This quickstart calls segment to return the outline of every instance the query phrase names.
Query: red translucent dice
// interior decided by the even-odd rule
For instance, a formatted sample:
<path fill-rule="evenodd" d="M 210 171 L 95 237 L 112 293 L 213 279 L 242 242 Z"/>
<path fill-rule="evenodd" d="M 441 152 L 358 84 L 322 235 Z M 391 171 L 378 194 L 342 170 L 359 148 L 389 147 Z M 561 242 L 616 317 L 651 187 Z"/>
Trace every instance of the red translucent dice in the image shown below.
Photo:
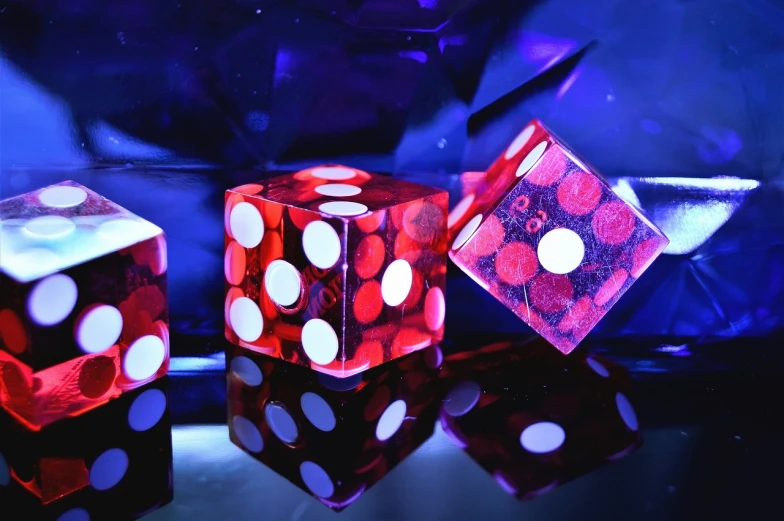
<path fill-rule="evenodd" d="M 523 130 L 467 196 L 454 207 L 449 217 L 451 242 L 449 256 L 463 270 L 531 327 L 565 354 L 573 350 L 608 310 L 666 247 L 669 240 L 643 213 L 617 196 L 603 178 L 538 121 L 533 121 Z"/>
<path fill-rule="evenodd" d="M 65 182 L 0 202 L 0 400 L 0 404 L 18 421 L 34 431 L 63 418 L 79 415 L 167 373 L 169 355 L 168 311 L 166 291 L 167 258 L 165 237 L 161 229 L 84 187 L 72 182 Z"/>
<path fill-rule="evenodd" d="M 379 368 L 341 379 L 312 371 L 235 346 L 227 351 L 227 385 L 230 436 L 233 443 L 334 510 L 341 510 L 352 503 L 428 439 L 433 433 L 441 401 L 437 393 L 435 376 L 443 358 L 439 346 L 433 345 L 410 356 L 399 358 Z"/>
<path fill-rule="evenodd" d="M 226 338 L 234 344 L 344 378 L 429 345 L 442 339 L 445 307 L 447 193 L 441 190 L 341 166 L 322 166 L 227 190 L 225 202 L 225 274 L 227 289 L 225 304 Z"/>

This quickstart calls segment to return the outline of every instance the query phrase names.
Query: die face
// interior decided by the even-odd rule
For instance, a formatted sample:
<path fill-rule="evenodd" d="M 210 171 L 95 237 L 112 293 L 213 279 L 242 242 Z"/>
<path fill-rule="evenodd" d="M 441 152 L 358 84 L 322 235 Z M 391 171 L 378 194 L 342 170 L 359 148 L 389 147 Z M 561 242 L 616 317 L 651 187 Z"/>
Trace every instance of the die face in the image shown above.
<path fill-rule="evenodd" d="M 369 220 L 353 222 L 349 226 L 348 242 L 349 258 L 346 289 L 348 297 L 345 313 L 346 343 L 346 361 L 337 360 L 331 367 L 344 368 L 344 374 L 372 367 L 439 342 L 443 337 L 445 315 L 447 194 L 436 195 L 391 207 L 383 219 L 379 217 L 371 224 Z M 374 228 L 376 222 L 381 224 Z"/>
<path fill-rule="evenodd" d="M 532 138 L 518 150 L 515 144 L 508 160 L 503 155 L 495 164 L 495 178 L 486 194 L 504 193 L 493 204 L 489 199 L 469 206 L 459 221 L 465 225 L 454 236 L 449 255 L 456 264 L 542 336 L 564 353 L 570 352 L 665 248 L 669 240 L 641 212 L 618 197 L 601 177 L 591 170 L 556 138 L 538 123 L 533 126 Z M 508 185 L 510 176 L 515 180 Z"/>
<path fill-rule="evenodd" d="M 444 191 L 340 166 L 323 166 L 269 179 L 263 184 L 248 185 L 226 192 L 226 339 L 238 345 L 340 377 L 347 377 L 436 342 L 443 337 L 447 195 Z"/>
<path fill-rule="evenodd" d="M 70 180 L 0 202 L 0 271 L 19 283 L 27 283 L 107 255 L 162 234 L 161 229 L 83 186 Z M 165 259 L 156 259 L 156 271 L 165 271 Z"/>
<path fill-rule="evenodd" d="M 432 435 L 440 401 L 434 392 L 436 365 L 442 358 L 435 353 L 436 345 L 366 372 L 342 379 L 315 372 L 236 347 L 230 347 L 227 354 L 227 388 L 230 435 L 233 443 L 334 510 L 345 508 Z"/>
<path fill-rule="evenodd" d="M 596 356 L 578 352 L 565 360 L 540 340 L 522 345 L 512 343 L 500 349 L 478 350 L 475 354 L 460 358 L 447 357 L 448 389 L 440 416 L 442 426 L 447 434 L 487 471 L 505 490 L 521 499 L 533 498 L 630 453 L 641 445 L 642 438 L 637 417 L 632 404 L 633 395 L 629 373 L 624 367 Z"/>
<path fill-rule="evenodd" d="M 131 519 L 171 501 L 171 422 L 169 408 L 168 378 L 152 382 L 80 417 L 67 419 L 36 432 L 29 431 L 4 412 L 0 414 L 0 421 L 4 435 L 0 443 L 0 452 L 8 470 L 8 480 L 0 480 L 0 494 L 7 494 L 10 486 L 25 489 L 13 494 L 24 496 L 29 504 L 39 506 L 43 517 L 51 514 L 53 519 L 70 508 L 83 508 L 97 519 L 103 518 L 100 514 L 114 513 L 110 518 Z"/>
<path fill-rule="evenodd" d="M 36 429 L 60 419 L 92 409 L 119 395 L 126 389 L 132 389 L 165 374 L 168 369 L 169 347 L 165 236 L 160 232 L 156 235 L 29 282 L 22 282 L 0 272 L 3 290 L 0 296 L 0 404 L 29 428 Z M 75 238 L 64 236 L 38 243 L 30 250 L 64 252 L 64 259 L 75 243 L 82 244 L 105 239 L 84 239 L 97 228 L 89 219 L 104 219 L 105 231 L 114 228 L 120 233 L 132 220 L 124 213 L 107 213 L 120 208 L 90 192 L 78 188 L 79 192 L 86 193 L 84 215 L 73 216 Z M 52 199 L 51 190 L 78 187 L 69 185 L 60 185 L 6 201 L 5 215 L 15 216 L 4 222 L 2 230 L 19 242 L 24 226 L 39 217 L 28 218 L 50 208 L 28 207 L 40 200 L 62 204 L 77 200 Z M 106 244 L 115 247 L 126 238 L 106 239 Z M 80 205 L 55 211 L 79 212 Z"/>

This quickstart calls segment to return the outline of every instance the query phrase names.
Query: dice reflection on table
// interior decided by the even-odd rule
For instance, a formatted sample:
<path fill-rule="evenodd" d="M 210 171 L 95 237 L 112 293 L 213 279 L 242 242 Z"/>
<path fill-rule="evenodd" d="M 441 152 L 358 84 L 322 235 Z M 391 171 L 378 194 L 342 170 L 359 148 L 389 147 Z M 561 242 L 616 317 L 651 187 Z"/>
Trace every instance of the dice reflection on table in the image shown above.
<path fill-rule="evenodd" d="M 338 377 L 347 377 L 442 340 L 445 309 L 447 193 L 442 190 L 342 166 L 321 166 L 228 190 L 225 202 L 225 273 L 227 291 L 225 303 L 226 337 L 230 342 Z"/>
<path fill-rule="evenodd" d="M 33 433 L 4 411 L 0 411 L 0 504 L 3 510 L 3 519 L 47 521 L 119 521 L 137 519 L 172 501 L 172 449 L 169 404 L 168 377 L 164 377 L 128 392 L 103 406 L 76 417 L 61 420 Z"/>
<path fill-rule="evenodd" d="M 441 425 L 448 436 L 492 476 L 503 489 L 521 499 L 536 497 L 601 466 L 606 462 L 621 458 L 640 446 L 642 438 L 632 399 L 631 380 L 628 369 L 580 350 L 565 358 L 541 339 L 524 343 L 505 342 L 486 346 L 474 352 L 446 356 L 442 378 L 448 389 L 440 414 Z"/>
<path fill-rule="evenodd" d="M 440 348 L 434 345 L 366 372 L 341 379 L 313 371 L 237 347 L 230 347 L 227 355 L 229 430 L 233 443 L 332 509 L 341 510 L 357 500 L 361 494 L 382 478 L 433 434 L 440 403 L 435 377 L 442 359 Z"/>
<path fill-rule="evenodd" d="M 168 367 L 168 310 L 166 294 L 167 255 L 165 238 L 161 229 L 84 187 L 68 181 L 0 202 L 0 384 L 0 406 L 33 431 L 61 419 L 84 413 L 120 395 L 166 374 Z"/>
<path fill-rule="evenodd" d="M 596 170 L 580 158 L 538 121 L 533 121 L 521 132 L 483 176 L 471 179 L 473 188 L 452 210 L 449 216 L 451 242 L 450 257 L 459 267 L 533 329 L 565 354 L 571 352 L 666 247 L 669 240 L 642 212 L 617 196 Z"/>

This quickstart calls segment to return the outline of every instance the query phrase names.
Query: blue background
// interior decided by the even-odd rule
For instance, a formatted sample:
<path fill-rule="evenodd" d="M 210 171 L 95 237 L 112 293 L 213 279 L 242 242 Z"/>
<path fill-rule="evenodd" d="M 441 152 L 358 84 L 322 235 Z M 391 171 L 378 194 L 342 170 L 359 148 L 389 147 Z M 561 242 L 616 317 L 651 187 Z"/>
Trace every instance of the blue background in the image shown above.
<path fill-rule="evenodd" d="M 223 320 L 222 193 L 227 187 L 269 176 L 273 171 L 335 161 L 447 188 L 455 204 L 462 191 L 462 172 L 484 170 L 532 117 L 538 117 L 610 179 L 620 193 L 644 207 L 674 243 L 596 328 L 594 337 L 655 336 L 680 341 L 770 334 L 780 330 L 784 313 L 784 107 L 781 90 L 784 79 L 784 4 L 771 0 L 546 1 L 394 0 L 211 1 L 137 0 L 34 0 L 6 2 L 0 9 L 0 196 L 6 197 L 72 178 L 165 228 L 170 242 L 170 293 L 176 354 L 218 352 Z M 526 327 L 466 277 L 450 269 L 447 326 L 451 335 L 526 331 Z"/>

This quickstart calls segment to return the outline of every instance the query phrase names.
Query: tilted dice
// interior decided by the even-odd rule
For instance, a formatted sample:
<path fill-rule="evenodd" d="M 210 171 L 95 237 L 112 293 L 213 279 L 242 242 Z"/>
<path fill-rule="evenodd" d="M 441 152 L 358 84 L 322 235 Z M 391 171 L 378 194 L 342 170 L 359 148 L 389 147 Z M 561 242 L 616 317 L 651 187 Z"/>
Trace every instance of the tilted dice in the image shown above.
<path fill-rule="evenodd" d="M 451 242 L 449 256 L 464 271 L 538 333 L 565 354 L 571 352 L 576 346 L 667 246 L 669 240 L 642 212 L 616 195 L 605 180 L 538 121 L 532 121 L 516 138 L 465 198 L 455 205 L 449 217 Z"/>

